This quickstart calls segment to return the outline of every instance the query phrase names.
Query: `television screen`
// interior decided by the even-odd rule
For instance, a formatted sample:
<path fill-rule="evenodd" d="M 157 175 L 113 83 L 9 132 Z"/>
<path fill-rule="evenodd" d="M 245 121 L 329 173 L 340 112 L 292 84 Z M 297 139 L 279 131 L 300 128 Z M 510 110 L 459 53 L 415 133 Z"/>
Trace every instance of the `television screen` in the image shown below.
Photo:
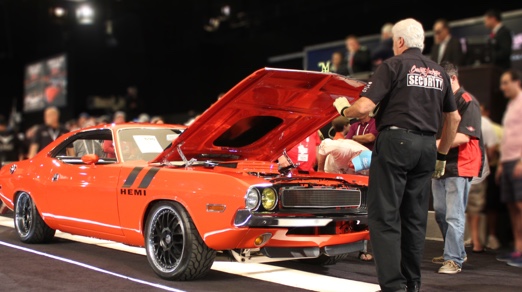
<path fill-rule="evenodd" d="M 65 53 L 57 56 L 52 57 L 30 64 L 25 67 L 24 94 L 24 100 L 23 111 L 26 112 L 40 111 L 49 106 L 65 107 L 67 103 L 67 59 Z"/>

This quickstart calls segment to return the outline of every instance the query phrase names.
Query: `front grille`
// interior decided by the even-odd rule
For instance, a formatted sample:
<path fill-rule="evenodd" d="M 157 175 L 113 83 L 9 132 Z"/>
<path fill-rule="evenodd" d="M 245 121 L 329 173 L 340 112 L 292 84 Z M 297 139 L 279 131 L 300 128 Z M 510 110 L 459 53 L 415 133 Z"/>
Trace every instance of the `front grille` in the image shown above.
<path fill-rule="evenodd" d="M 309 188 L 297 188 L 293 189 L 283 189 L 281 195 L 281 203 L 283 208 L 325 208 L 348 207 L 353 207 L 358 208 L 361 204 L 361 191 L 357 189 L 331 189 Z"/>

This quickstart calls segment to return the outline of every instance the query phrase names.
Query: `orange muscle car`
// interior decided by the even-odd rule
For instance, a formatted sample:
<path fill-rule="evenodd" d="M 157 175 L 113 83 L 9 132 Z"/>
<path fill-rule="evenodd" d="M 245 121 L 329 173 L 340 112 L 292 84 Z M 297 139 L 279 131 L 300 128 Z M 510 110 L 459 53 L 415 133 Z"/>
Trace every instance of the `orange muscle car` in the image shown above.
<path fill-rule="evenodd" d="M 336 74 L 286 69 L 263 68 L 253 73 L 231 89 L 188 127 L 182 125 L 137 123 L 109 124 L 82 129 L 63 135 L 39 152 L 34 158 L 5 165 L 0 169 L 0 198 L 14 213 L 15 228 L 22 242 L 30 243 L 51 242 L 56 230 L 73 234 L 115 241 L 134 246 L 144 247 L 151 267 L 162 279 L 191 280 L 203 277 L 210 269 L 216 257 L 223 255 L 244 263 L 295 259 L 321 264 L 332 264 L 350 253 L 362 250 L 364 241 L 368 239 L 366 199 L 368 176 L 353 174 L 301 173 L 294 169 L 279 169 L 276 160 L 283 153 L 328 123 L 338 115 L 332 103 L 338 96 L 345 96 L 353 103 L 366 83 Z M 101 147 L 105 140 L 114 145 L 115 158 L 107 158 Z"/>

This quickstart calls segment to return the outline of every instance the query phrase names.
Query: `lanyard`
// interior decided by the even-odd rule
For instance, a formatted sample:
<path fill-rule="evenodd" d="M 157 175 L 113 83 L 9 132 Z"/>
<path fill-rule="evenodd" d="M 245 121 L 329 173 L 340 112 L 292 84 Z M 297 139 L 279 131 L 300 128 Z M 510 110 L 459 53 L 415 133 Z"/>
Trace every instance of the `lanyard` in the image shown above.
<path fill-rule="evenodd" d="M 369 125 L 369 123 L 367 123 L 363 130 L 362 134 L 359 134 L 359 132 L 361 124 L 359 123 L 358 127 L 357 128 L 356 135 L 364 135 L 364 134 L 367 129 Z"/>
<path fill-rule="evenodd" d="M 54 131 L 50 128 L 49 127 L 48 132 L 50 135 L 53 141 L 56 140 L 56 139 L 58 136 L 60 132 L 60 129 L 58 129 L 55 131 Z"/>
<path fill-rule="evenodd" d="M 92 149 L 93 153 L 90 153 L 90 152 L 87 146 L 86 140 L 83 140 L 83 143 L 87 154 L 95 154 L 95 149 L 94 140 L 91 140 Z"/>

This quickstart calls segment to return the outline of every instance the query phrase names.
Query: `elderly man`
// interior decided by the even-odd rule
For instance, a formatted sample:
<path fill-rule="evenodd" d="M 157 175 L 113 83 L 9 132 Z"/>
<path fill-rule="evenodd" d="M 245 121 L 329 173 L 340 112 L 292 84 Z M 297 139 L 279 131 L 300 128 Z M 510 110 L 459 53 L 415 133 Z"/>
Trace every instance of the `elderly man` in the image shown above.
<path fill-rule="evenodd" d="M 454 139 L 460 119 L 448 76 L 442 67 L 422 54 L 424 47 L 424 30 L 421 23 L 411 18 L 398 21 L 392 28 L 394 57 L 387 59 L 379 66 L 362 92 L 360 97 L 352 106 L 345 97 L 340 97 L 335 100 L 334 105 L 340 114 L 349 118 L 361 118 L 374 110 L 380 104 L 375 118 L 379 134 L 377 138 L 371 160 L 368 195 L 368 216 L 371 242 L 375 260 L 379 284 L 382 291 L 420 291 L 421 273 L 420 265 L 424 248 L 431 178 L 444 175 L 446 156 Z M 437 148 L 435 134 L 439 129 L 444 114 L 445 119 L 441 140 Z"/>

